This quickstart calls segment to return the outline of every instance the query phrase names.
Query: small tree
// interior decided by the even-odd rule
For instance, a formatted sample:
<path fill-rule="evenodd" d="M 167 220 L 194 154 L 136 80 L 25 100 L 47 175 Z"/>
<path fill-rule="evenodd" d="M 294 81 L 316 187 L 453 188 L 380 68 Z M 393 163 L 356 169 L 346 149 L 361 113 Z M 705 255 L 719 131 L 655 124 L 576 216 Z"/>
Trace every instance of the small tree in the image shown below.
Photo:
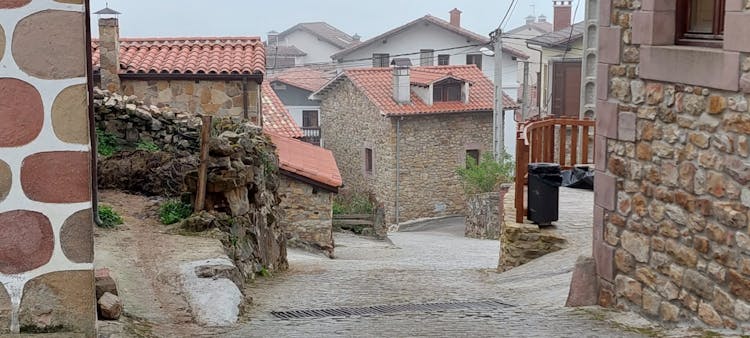
<path fill-rule="evenodd" d="M 491 153 L 485 152 L 477 165 L 471 158 L 467 158 L 466 166 L 458 168 L 457 172 L 463 183 L 464 189 L 467 194 L 476 194 L 496 191 L 498 186 L 503 183 L 512 182 L 515 164 L 510 155 L 503 152 L 497 162 Z"/>

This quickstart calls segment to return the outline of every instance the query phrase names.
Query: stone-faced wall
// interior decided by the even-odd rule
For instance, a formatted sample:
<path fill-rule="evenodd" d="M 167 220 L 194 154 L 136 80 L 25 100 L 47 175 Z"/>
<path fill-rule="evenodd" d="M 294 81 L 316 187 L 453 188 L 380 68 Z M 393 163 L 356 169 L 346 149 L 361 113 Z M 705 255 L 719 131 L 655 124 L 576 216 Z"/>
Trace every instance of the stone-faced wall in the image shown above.
<path fill-rule="evenodd" d="M 465 235 L 466 237 L 482 239 L 499 239 L 501 227 L 503 220 L 504 205 L 503 200 L 511 185 L 505 184 L 499 188 L 499 191 L 479 194 L 473 194 L 466 197 L 466 206 Z"/>
<path fill-rule="evenodd" d="M 750 91 L 750 72 L 750 42 L 744 28 L 750 27 L 750 14 L 746 0 L 727 1 L 726 15 L 727 25 L 723 47 L 711 48 L 674 47 L 675 1 L 627 1 L 600 1 L 600 52 L 598 76 L 596 204 L 594 218 L 594 254 L 600 279 L 600 304 L 629 309 L 666 322 L 691 322 L 746 331 L 750 328 L 750 238 L 748 234 L 750 214 L 750 115 L 746 96 Z"/>
<path fill-rule="evenodd" d="M 0 80 L 0 205 L 0 335 L 11 332 L 75 332 L 91 337 L 95 336 L 95 309 L 93 265 L 93 218 L 91 210 L 90 149 L 89 142 L 85 13 L 87 9 L 82 0 L 46 1 L 17 0 L 0 2 L 0 68 L 3 74 Z"/>
<path fill-rule="evenodd" d="M 159 107 L 168 106 L 177 111 L 218 116 L 242 116 L 244 107 L 242 81 L 222 81 L 204 80 L 196 81 L 174 80 L 158 80 L 148 81 L 123 78 L 121 92 L 125 95 L 135 95 L 149 105 L 155 105 Z M 257 116 L 258 106 L 258 84 L 253 81 L 248 81 L 248 115 L 252 122 L 257 123 L 251 119 Z"/>
<path fill-rule="evenodd" d="M 282 222 L 288 245 L 314 249 L 323 251 L 333 258 L 334 248 L 332 229 L 332 209 L 333 193 L 282 175 L 279 190 L 281 205 L 285 213 Z"/>

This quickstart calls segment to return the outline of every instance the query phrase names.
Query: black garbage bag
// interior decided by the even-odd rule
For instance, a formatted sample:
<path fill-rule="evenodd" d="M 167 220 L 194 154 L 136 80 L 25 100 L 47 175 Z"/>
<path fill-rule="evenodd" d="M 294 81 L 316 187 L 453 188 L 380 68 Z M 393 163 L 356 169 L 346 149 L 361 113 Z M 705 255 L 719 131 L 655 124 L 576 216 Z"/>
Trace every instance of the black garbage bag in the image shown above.
<path fill-rule="evenodd" d="M 594 188 L 594 171 L 588 167 L 584 166 L 576 167 L 570 170 L 565 170 L 561 172 L 562 178 L 562 186 L 565 187 L 580 189 L 593 190 Z"/>

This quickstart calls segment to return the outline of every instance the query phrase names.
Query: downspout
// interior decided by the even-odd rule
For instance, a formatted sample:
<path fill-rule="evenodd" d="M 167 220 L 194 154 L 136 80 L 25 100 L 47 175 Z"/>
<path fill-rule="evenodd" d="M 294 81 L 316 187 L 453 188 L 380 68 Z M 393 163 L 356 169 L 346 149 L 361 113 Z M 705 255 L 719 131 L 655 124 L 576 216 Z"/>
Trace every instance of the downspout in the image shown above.
<path fill-rule="evenodd" d="M 396 228 L 400 227 L 399 226 L 399 222 L 400 210 L 399 206 L 400 180 L 400 139 L 401 135 L 400 130 L 400 122 L 404 117 L 400 117 L 396 119 L 397 123 L 396 156 L 396 183 L 395 206 L 395 216 Z"/>
<path fill-rule="evenodd" d="M 543 68 L 542 65 L 543 55 L 543 51 L 540 47 L 540 49 L 534 48 L 529 45 L 529 42 L 526 42 L 526 47 L 529 49 L 534 50 L 539 52 L 539 63 L 540 69 L 539 76 L 537 79 L 537 104 L 538 112 L 541 117 L 541 104 L 542 100 L 540 96 L 541 92 L 541 80 Z"/>
<path fill-rule="evenodd" d="M 91 48 L 86 48 L 86 61 L 88 100 L 88 112 L 90 152 L 91 156 L 90 163 L 91 196 L 93 220 L 96 225 L 102 227 L 103 223 L 99 217 L 98 196 L 97 153 L 97 144 L 95 116 L 93 101 L 93 76 L 92 53 Z M 91 46 L 90 1 L 86 0 L 85 6 L 86 10 L 85 16 L 86 28 L 86 47 Z"/>
<path fill-rule="evenodd" d="M 248 88 L 248 81 L 247 77 L 243 77 L 242 80 L 243 102 L 243 117 L 245 120 L 249 119 L 249 114 L 248 109 L 249 105 Z"/>
<path fill-rule="evenodd" d="M 261 83 L 263 79 L 261 79 L 261 82 L 257 83 L 256 90 L 257 95 L 256 98 L 256 104 L 257 114 L 258 124 L 262 130 L 264 125 L 262 117 L 262 94 Z"/>

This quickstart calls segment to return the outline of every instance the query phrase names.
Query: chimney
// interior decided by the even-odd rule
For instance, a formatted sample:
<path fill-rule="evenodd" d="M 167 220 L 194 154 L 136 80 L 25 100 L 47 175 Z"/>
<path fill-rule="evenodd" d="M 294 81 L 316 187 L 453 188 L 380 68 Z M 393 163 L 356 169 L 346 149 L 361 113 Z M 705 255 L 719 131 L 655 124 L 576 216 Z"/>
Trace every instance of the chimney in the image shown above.
<path fill-rule="evenodd" d="M 120 70 L 119 53 L 119 26 L 117 18 L 101 18 L 98 20 L 99 30 L 99 46 L 100 60 L 101 88 L 109 91 L 112 93 L 118 92 L 120 89 L 119 68 Z"/>
<path fill-rule="evenodd" d="M 456 8 L 455 8 L 449 12 L 450 14 L 450 24 L 456 27 L 460 27 L 461 15 L 462 12 Z"/>
<path fill-rule="evenodd" d="M 279 44 L 278 43 L 278 35 L 279 33 L 274 30 L 273 30 L 267 33 L 267 44 L 270 46 Z"/>
<path fill-rule="evenodd" d="M 536 19 L 533 15 L 530 15 L 525 18 L 526 25 L 529 25 L 535 23 Z"/>
<path fill-rule="evenodd" d="M 553 0 L 554 11 L 553 22 L 554 31 L 558 31 L 567 28 L 571 26 L 572 14 L 572 0 Z"/>
<path fill-rule="evenodd" d="M 410 99 L 411 92 L 410 83 L 410 68 L 407 66 L 392 66 L 393 78 L 393 97 L 396 102 L 400 104 L 406 104 L 411 102 Z"/>
<path fill-rule="evenodd" d="M 353 43 L 354 42 L 361 42 L 361 36 L 356 33 L 352 36 Z"/>
<path fill-rule="evenodd" d="M 543 15 L 538 16 L 537 21 L 538 22 L 542 23 L 547 22 L 547 18 L 546 16 L 542 14 Z"/>

